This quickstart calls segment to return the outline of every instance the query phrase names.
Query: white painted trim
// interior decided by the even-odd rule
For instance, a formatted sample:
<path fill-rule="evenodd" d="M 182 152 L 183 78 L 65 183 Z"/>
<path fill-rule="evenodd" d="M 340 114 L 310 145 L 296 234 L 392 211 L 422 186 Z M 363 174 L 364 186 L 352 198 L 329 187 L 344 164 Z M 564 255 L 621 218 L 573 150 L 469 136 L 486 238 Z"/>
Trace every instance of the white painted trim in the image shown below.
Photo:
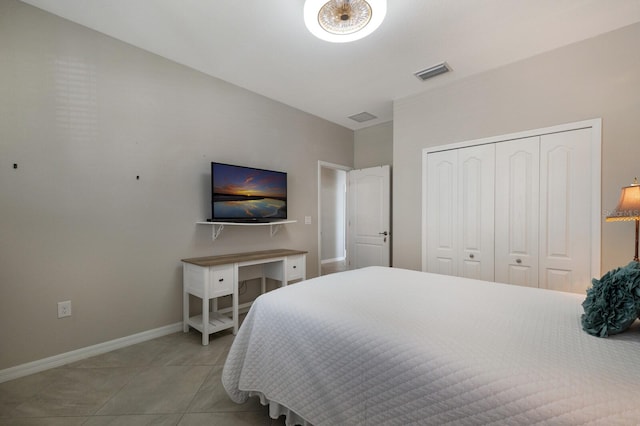
<path fill-rule="evenodd" d="M 79 349 L 57 355 L 39 360 L 0 370 L 0 383 L 15 379 L 57 367 L 122 348 L 177 332 L 182 331 L 183 324 L 180 322 L 158 328 L 146 331 Z"/>
<path fill-rule="evenodd" d="M 342 256 L 344 257 L 339 257 L 331 259 L 327 259 L 321 260 L 321 264 L 334 263 L 332 262 L 345 261 L 346 259 L 346 257 Z"/>
<path fill-rule="evenodd" d="M 421 270 L 425 272 L 427 271 L 427 235 L 426 231 L 427 227 L 427 179 L 426 175 L 427 171 L 427 154 L 434 151 L 428 151 L 425 147 L 422 154 L 422 176 L 421 183 L 422 187 L 421 196 L 421 207 L 422 211 L 421 218 L 421 232 L 422 236 L 421 241 Z"/>
<path fill-rule="evenodd" d="M 431 147 L 423 148 L 423 159 L 427 153 L 450 150 L 478 145 L 494 143 L 537 136 L 581 129 L 586 128 L 601 129 L 601 118 L 598 118 L 577 122 L 562 124 L 544 128 L 527 130 L 525 131 L 466 141 Z M 601 136 L 601 131 L 597 133 Z"/>
<path fill-rule="evenodd" d="M 592 241 L 591 248 L 591 273 L 593 277 L 601 277 L 601 225 L 602 221 L 601 198 L 601 180 L 602 118 L 597 118 L 576 122 L 562 124 L 545 128 L 535 129 L 514 133 L 454 143 L 432 147 L 422 148 L 422 238 L 421 245 L 422 271 L 427 271 L 426 232 L 426 183 L 427 155 L 430 153 L 474 146 L 501 142 L 567 131 L 590 128 L 592 136 L 591 144 L 592 162 L 591 167 L 593 172 L 591 185 L 592 189 L 591 197 L 592 201 L 591 222 Z"/>
<path fill-rule="evenodd" d="M 592 181 L 591 185 L 592 189 L 592 221 L 591 234 L 592 238 L 591 251 L 591 276 L 597 278 L 601 277 L 601 245 L 602 241 L 601 232 L 601 226 L 603 218 L 601 195 L 602 175 L 601 169 L 602 159 L 602 118 L 590 120 L 592 137 L 591 154 Z"/>

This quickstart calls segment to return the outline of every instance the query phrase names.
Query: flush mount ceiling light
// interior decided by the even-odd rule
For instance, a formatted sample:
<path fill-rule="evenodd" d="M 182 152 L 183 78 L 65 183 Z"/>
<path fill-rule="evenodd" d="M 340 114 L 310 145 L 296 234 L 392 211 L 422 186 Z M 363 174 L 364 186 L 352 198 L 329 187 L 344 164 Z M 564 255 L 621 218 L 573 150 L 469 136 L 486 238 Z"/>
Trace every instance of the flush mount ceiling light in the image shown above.
<path fill-rule="evenodd" d="M 387 5 L 385 0 L 306 0 L 304 6 L 304 18 L 306 26 L 313 35 L 323 40 L 337 43 L 354 41 L 365 37 L 377 29 L 381 24 L 386 14 Z"/>

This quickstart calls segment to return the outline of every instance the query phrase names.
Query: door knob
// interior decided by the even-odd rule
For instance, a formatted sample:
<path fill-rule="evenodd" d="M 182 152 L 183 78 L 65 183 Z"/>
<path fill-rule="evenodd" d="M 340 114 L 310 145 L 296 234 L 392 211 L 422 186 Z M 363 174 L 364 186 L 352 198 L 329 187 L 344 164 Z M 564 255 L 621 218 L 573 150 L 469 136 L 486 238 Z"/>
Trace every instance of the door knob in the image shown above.
<path fill-rule="evenodd" d="M 379 235 L 382 235 L 387 236 L 388 234 L 388 232 L 386 231 L 382 232 L 380 232 Z"/>

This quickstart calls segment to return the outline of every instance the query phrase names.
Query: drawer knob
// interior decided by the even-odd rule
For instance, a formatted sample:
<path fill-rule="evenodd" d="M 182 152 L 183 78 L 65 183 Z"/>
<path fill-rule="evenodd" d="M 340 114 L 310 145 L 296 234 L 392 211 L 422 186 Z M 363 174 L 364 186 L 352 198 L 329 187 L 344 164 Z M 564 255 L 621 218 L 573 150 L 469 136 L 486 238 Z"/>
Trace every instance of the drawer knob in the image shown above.
<path fill-rule="evenodd" d="M 223 282 L 224 280 L 225 279 L 221 278 L 220 277 L 219 282 Z"/>
<path fill-rule="evenodd" d="M 475 255 L 474 257 L 474 254 L 470 254 L 469 257 L 472 259 L 474 259 Z"/>
<path fill-rule="evenodd" d="M 293 269 L 296 269 L 297 266 L 296 267 L 294 264 Z"/>
<path fill-rule="evenodd" d="M 521 264 L 522 262 L 522 260 L 518 258 L 517 260 L 516 258 L 516 263 Z"/>

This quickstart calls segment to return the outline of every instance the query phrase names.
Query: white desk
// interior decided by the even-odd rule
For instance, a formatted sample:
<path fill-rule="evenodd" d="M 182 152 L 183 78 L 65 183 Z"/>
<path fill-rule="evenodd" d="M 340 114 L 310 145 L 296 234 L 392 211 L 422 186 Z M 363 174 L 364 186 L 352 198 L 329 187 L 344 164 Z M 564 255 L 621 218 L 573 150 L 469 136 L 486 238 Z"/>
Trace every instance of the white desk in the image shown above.
<path fill-rule="evenodd" d="M 202 345 L 209 345 L 209 334 L 233 327 L 233 333 L 237 334 L 238 324 L 238 285 L 239 281 L 257 278 L 262 278 L 261 289 L 263 294 L 266 290 L 266 278 L 280 281 L 283 286 L 294 280 L 306 280 L 306 251 L 282 249 L 250 252 L 216 256 L 182 259 L 183 267 L 183 331 L 188 332 L 190 326 L 202 332 Z M 202 315 L 189 317 L 189 294 L 202 298 Z M 217 297 L 232 295 L 231 317 L 220 311 L 217 306 Z M 213 300 L 211 312 L 209 305 L 209 300 Z"/>

